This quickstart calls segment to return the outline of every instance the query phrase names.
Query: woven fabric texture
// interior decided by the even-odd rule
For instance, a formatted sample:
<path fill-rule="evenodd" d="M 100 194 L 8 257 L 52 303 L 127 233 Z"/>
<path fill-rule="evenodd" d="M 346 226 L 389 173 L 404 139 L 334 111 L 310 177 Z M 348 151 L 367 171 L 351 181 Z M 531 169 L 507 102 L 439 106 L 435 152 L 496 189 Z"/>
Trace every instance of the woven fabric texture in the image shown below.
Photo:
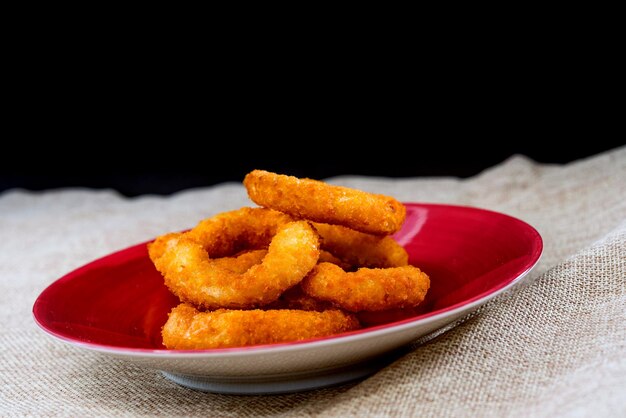
<path fill-rule="evenodd" d="M 510 214 L 535 226 L 544 239 L 544 255 L 526 283 L 498 297 L 458 326 L 421 345 L 415 345 L 406 355 L 367 379 L 342 386 L 292 394 L 268 396 L 235 396 L 197 392 L 174 384 L 159 373 L 58 342 L 39 330 L 32 317 L 32 304 L 43 289 L 62 275 L 96 258 L 169 231 L 189 228 L 201 219 L 224 211 L 252 205 L 240 183 L 186 191 L 168 197 L 146 196 L 129 200 L 111 191 L 63 190 L 36 193 L 14 190 L 0 194 L 0 399 L 0 416 L 76 416 L 346 417 L 554 417 L 603 417 L 626 416 L 626 147 L 561 166 L 539 164 L 517 155 L 471 179 L 433 178 L 390 179 L 347 176 L 332 178 L 329 182 L 393 196 L 403 201 L 451 203 L 481 207 Z"/>

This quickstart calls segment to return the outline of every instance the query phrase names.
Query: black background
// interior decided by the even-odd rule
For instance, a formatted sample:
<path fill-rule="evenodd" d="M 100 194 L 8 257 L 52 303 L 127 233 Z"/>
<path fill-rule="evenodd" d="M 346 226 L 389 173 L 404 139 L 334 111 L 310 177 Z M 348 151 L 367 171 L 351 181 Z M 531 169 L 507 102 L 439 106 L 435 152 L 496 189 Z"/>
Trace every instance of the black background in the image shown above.
<path fill-rule="evenodd" d="M 168 194 L 194 187 L 201 187 L 227 181 L 241 182 L 246 173 L 256 168 L 304 177 L 323 179 L 331 176 L 349 174 L 397 177 L 420 176 L 446 176 L 469 177 L 516 154 L 521 154 L 540 162 L 562 164 L 609 150 L 621 145 L 619 141 L 573 141 L 568 144 L 531 143 L 525 144 L 518 140 L 468 140 L 459 143 L 443 139 L 431 140 L 406 139 L 403 143 L 391 138 L 375 140 L 348 142 L 310 139 L 277 141 L 259 139 L 248 145 L 231 138 L 220 144 L 221 138 L 198 146 L 179 138 L 162 146 L 121 141 L 99 140 L 82 148 L 71 145 L 63 147 L 53 141 L 46 150 L 33 145 L 33 151 L 23 151 L 0 169 L 0 189 L 5 190 L 18 187 L 34 190 L 66 187 L 112 188 L 127 196 L 146 194 Z M 25 157 L 31 152 L 38 152 L 37 161 L 30 161 Z"/>
<path fill-rule="evenodd" d="M 480 55 L 473 44 L 455 44 L 455 52 L 435 47 L 416 64 L 415 58 L 380 46 L 379 53 L 388 55 L 371 62 L 367 44 L 359 60 L 338 53 L 317 61 L 305 54 L 268 56 L 259 44 L 248 49 L 256 54 L 227 55 L 206 57 L 189 51 L 162 62 L 160 46 L 154 44 L 149 57 L 139 54 L 139 46 L 112 50 L 69 48 L 65 53 L 44 44 L 17 70 L 17 93 L 8 98 L 8 108 L 0 164 L 0 191 L 16 188 L 43 190 L 64 187 L 112 188 L 127 196 L 162 194 L 229 181 L 241 182 L 246 173 L 257 168 L 298 176 L 321 179 L 344 174 L 396 177 L 433 176 L 470 177 L 518 153 L 542 163 L 564 164 L 625 145 L 621 107 L 623 97 L 614 81 L 623 78 L 614 54 L 608 54 L 597 45 L 572 42 L 528 50 L 520 40 L 517 50 L 508 44 L 485 49 Z M 170 45 L 170 54 L 180 46 Z M 581 62 L 583 45 L 586 59 Z"/>
<path fill-rule="evenodd" d="M 25 39 L 26 46 L 11 42 L 7 84 L 0 165 L 0 192 L 12 188 L 39 190 L 63 187 L 113 188 L 129 197 L 149 193 L 163 194 L 230 181 L 240 182 L 248 171 L 257 168 L 316 179 L 345 174 L 385 176 L 471 176 L 518 153 L 543 163 L 562 164 L 625 145 L 622 103 L 624 94 L 618 27 L 601 21 L 597 30 L 573 19 L 561 19 L 562 29 L 546 16 L 539 26 L 498 21 L 488 27 L 424 29 L 417 37 L 411 28 L 393 25 L 389 33 L 363 29 L 357 36 L 309 33 L 294 37 L 267 28 L 255 34 L 234 31 L 223 36 L 188 36 L 194 29 L 179 34 L 160 30 L 132 33 L 114 30 L 77 31 L 58 27 Z"/>

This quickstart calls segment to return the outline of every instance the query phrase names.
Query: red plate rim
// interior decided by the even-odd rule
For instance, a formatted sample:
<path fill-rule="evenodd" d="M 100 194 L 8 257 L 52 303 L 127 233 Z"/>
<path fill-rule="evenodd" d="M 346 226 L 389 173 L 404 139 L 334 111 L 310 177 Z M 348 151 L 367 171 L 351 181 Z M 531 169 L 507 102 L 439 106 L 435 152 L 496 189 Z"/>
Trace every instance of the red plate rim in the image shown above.
<path fill-rule="evenodd" d="M 487 301 L 508 289 L 518 282 L 532 270 L 540 260 L 543 250 L 543 241 L 541 235 L 534 227 L 518 218 L 499 212 L 471 206 L 443 204 L 404 202 L 406 207 L 430 207 L 447 208 L 455 210 L 460 209 L 488 213 L 494 216 L 506 218 L 523 226 L 534 235 L 532 250 L 524 269 L 520 274 L 501 281 L 495 286 L 490 289 L 458 303 L 413 317 L 329 336 L 291 342 L 238 347 L 195 350 L 183 350 L 136 348 L 81 341 L 65 334 L 57 332 L 47 326 L 40 314 L 40 302 L 53 287 L 59 286 L 96 264 L 100 263 L 105 259 L 124 253 L 130 253 L 134 250 L 145 246 L 150 240 L 113 252 L 92 261 L 66 274 L 49 285 L 42 291 L 35 301 L 32 311 L 35 322 L 44 331 L 50 335 L 66 343 L 96 351 L 131 356 L 145 356 L 170 357 L 180 355 L 187 356 L 240 355 L 269 351 L 275 352 L 284 349 L 301 348 L 337 343 L 363 336 L 375 337 L 393 330 L 401 330 L 419 323 L 428 323 L 456 313 Z"/>

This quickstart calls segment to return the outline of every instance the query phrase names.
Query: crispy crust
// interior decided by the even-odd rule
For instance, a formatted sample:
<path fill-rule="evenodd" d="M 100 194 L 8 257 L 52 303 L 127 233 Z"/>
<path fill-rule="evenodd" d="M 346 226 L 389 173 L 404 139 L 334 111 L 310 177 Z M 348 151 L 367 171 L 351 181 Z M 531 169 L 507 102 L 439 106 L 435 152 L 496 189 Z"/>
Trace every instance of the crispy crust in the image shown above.
<path fill-rule="evenodd" d="M 339 309 L 333 303 L 310 296 L 304 292 L 299 284 L 284 292 L 279 298 L 278 300 L 267 306 L 263 307 L 263 309 L 292 309 L 308 311 L 316 311 L 321 312 L 332 309 Z"/>
<path fill-rule="evenodd" d="M 221 213 L 203 220 L 186 235 L 200 243 L 212 258 L 231 256 L 245 250 L 267 248 L 272 238 L 276 234 L 278 227 L 295 219 L 283 213 L 269 209 L 261 208 L 242 207 L 240 209 Z"/>
<path fill-rule="evenodd" d="M 166 286 L 183 302 L 171 311 L 162 332 L 164 346 L 171 349 L 204 349 L 278 343 L 321 337 L 357 329 L 363 324 L 374 325 L 413 315 L 419 310 L 430 285 L 429 276 L 409 264 L 407 251 L 390 236 L 401 228 L 406 215 L 406 207 L 391 197 L 260 170 L 255 170 L 247 174 L 243 182 L 250 198 L 261 207 L 241 209 L 222 213 L 204 220 L 189 232 L 164 234 L 148 245 L 150 259 L 163 275 Z"/>
<path fill-rule="evenodd" d="M 399 308 L 415 307 L 422 302 L 430 286 L 429 277 L 419 269 L 413 266 L 408 266 L 380 269 L 361 268 L 354 272 L 346 272 L 336 265 L 329 263 L 319 263 L 300 284 L 305 293 L 317 299 L 326 300 L 348 311 L 354 312 L 365 311 L 380 311 Z"/>
<path fill-rule="evenodd" d="M 333 225 L 321 223 L 314 223 L 313 225 L 320 235 L 322 239 L 321 248 L 329 252 L 346 263 L 352 266 L 376 268 L 398 267 L 408 265 L 408 255 L 405 249 L 401 246 L 390 236 L 379 236 L 360 232 L 338 225 Z"/>
<path fill-rule="evenodd" d="M 211 312 L 201 312 L 187 304 L 181 304 L 172 310 L 167 321 L 162 330 L 163 343 L 169 349 L 202 349 L 235 347 L 296 341 L 327 336 L 360 328 L 358 320 L 353 316 L 337 310 L 330 310 L 323 312 L 292 310 L 219 310 Z"/>
<path fill-rule="evenodd" d="M 261 306 L 275 301 L 283 291 L 299 283 L 319 260 L 319 236 L 309 223 L 305 221 L 280 221 L 278 225 L 258 217 L 253 218 L 241 216 L 241 210 L 219 215 L 218 222 L 202 222 L 198 228 L 183 234 L 167 234 L 156 239 L 149 247 L 149 254 L 156 267 L 163 275 L 166 286 L 183 301 L 208 309 L 229 308 L 249 308 Z M 226 250 L 232 251 L 236 248 L 259 245 L 271 238 L 268 249 L 261 262 L 257 264 L 259 254 L 243 256 L 250 267 L 244 270 L 241 265 L 234 269 L 226 261 L 212 260 L 211 250 L 223 255 Z M 223 238 L 229 243 L 236 241 L 237 245 L 223 243 Z"/>
<path fill-rule="evenodd" d="M 213 266 L 223 269 L 229 270 L 235 273 L 243 274 L 254 265 L 260 264 L 267 253 L 267 250 L 249 250 L 232 257 L 223 257 L 211 260 Z"/>
<path fill-rule="evenodd" d="M 386 235 L 395 233 L 399 230 L 405 220 L 406 210 L 403 204 L 391 197 L 383 195 L 370 193 L 350 188 L 332 185 L 312 179 L 302 179 L 261 170 L 254 170 L 246 175 L 243 182 L 248 192 L 250 199 L 261 206 L 283 212 L 300 219 L 306 219 L 316 222 L 342 225 L 358 231 L 378 235 Z"/>

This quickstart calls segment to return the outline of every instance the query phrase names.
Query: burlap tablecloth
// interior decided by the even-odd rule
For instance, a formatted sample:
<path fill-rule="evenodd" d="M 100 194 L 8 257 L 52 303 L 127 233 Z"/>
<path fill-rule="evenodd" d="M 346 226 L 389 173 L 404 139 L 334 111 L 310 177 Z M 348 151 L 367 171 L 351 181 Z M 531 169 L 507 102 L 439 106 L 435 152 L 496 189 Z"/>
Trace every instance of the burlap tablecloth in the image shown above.
<path fill-rule="evenodd" d="M 338 176 L 330 182 L 386 194 L 405 201 L 454 203 L 482 207 L 516 216 L 535 226 L 544 237 L 545 253 L 527 284 L 498 298 L 461 325 L 421 346 L 371 377 L 349 385 L 287 395 L 267 396 L 229 396 L 192 391 L 170 382 L 159 373 L 73 347 L 52 339 L 35 325 L 31 312 L 35 299 L 46 286 L 70 270 L 110 252 L 169 231 L 194 226 L 200 218 L 251 204 L 241 184 L 227 184 L 184 192 L 168 197 L 125 198 L 111 191 L 62 190 L 37 193 L 15 190 L 0 194 L 0 359 L 0 416 L 204 416 L 364 417 L 368 416 L 481 417 L 626 416 L 626 147 L 562 166 L 538 164 L 518 155 L 471 179 L 433 178 L 392 179 Z"/>

